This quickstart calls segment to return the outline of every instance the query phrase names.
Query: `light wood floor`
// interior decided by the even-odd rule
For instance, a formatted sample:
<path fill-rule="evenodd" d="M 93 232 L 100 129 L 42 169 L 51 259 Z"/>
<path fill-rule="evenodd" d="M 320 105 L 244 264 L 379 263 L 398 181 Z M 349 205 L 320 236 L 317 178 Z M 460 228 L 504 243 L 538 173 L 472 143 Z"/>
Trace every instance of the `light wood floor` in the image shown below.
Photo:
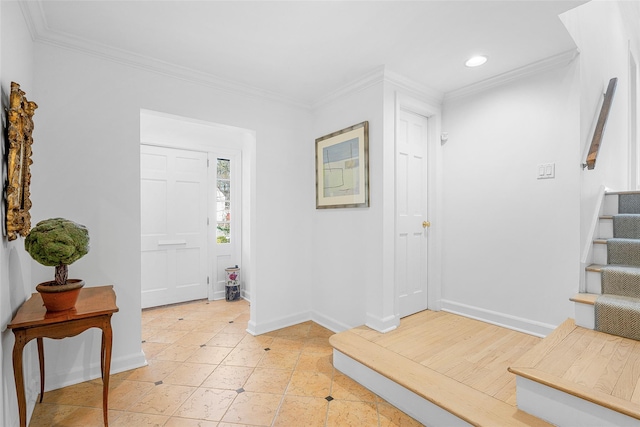
<path fill-rule="evenodd" d="M 403 319 L 400 328 L 389 333 L 381 334 L 365 326 L 354 329 L 350 331 L 379 345 L 483 393 L 494 397 L 513 406 L 516 406 L 515 385 L 515 376 L 508 372 L 508 367 L 542 340 L 537 337 L 441 311 L 437 312 L 427 310 Z"/>

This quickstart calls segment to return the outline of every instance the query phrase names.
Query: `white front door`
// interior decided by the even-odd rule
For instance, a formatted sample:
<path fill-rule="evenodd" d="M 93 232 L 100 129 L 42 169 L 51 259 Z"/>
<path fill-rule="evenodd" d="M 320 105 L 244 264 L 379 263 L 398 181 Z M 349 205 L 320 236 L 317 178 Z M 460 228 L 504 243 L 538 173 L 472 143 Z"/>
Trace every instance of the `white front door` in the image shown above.
<path fill-rule="evenodd" d="M 142 308 L 207 298 L 207 219 L 208 205 L 207 182 L 207 153 L 146 145 L 141 145 L 141 260 Z"/>
<path fill-rule="evenodd" d="M 428 221 L 426 217 L 427 207 L 427 118 L 401 109 L 398 124 L 396 146 L 396 285 L 398 292 L 399 310 L 401 318 L 420 311 L 427 309 L 427 247 Z"/>

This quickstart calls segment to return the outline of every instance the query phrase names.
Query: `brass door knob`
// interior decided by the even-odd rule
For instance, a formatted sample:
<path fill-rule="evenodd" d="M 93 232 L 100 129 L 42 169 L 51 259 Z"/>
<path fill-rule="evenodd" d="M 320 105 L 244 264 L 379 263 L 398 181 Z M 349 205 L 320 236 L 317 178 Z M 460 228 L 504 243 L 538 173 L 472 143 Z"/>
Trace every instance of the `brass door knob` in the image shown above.
<path fill-rule="evenodd" d="M 422 225 L 424 229 L 425 228 L 432 226 L 430 225 L 432 224 L 428 221 L 423 221 Z"/>

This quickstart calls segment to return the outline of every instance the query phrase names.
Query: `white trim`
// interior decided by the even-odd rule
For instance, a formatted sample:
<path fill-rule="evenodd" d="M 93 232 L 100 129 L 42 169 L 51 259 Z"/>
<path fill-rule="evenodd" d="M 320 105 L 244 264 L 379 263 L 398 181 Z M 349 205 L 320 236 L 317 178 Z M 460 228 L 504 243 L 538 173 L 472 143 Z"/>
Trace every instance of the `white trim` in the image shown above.
<path fill-rule="evenodd" d="M 629 141 L 628 145 L 629 153 L 629 166 L 628 189 L 633 190 L 640 188 L 640 137 L 638 129 L 640 125 L 640 98 L 639 94 L 640 90 L 639 65 L 635 58 L 630 39 L 628 42 L 628 86 L 629 90 L 628 99 L 628 135 Z"/>
<path fill-rule="evenodd" d="M 382 333 L 386 333 L 398 328 L 400 319 L 398 315 L 393 315 L 387 316 L 383 318 L 376 316 L 370 313 L 366 313 L 366 320 L 365 325 L 370 328 Z M 397 302 L 397 296 L 395 293 L 394 295 Z"/>
<path fill-rule="evenodd" d="M 175 64 L 163 61 L 126 50 L 113 47 L 82 38 L 60 31 L 53 30 L 48 27 L 41 4 L 41 0 L 36 1 L 20 1 L 22 11 L 33 41 L 61 48 L 78 52 L 112 62 L 121 64 L 158 74 L 165 75 L 232 93 L 267 99 L 300 108 L 308 109 L 309 105 L 296 99 L 263 89 L 225 79 L 206 73 Z"/>
<path fill-rule="evenodd" d="M 422 104 L 432 107 L 441 105 L 445 96 L 442 92 L 415 82 L 406 77 L 390 70 L 385 70 L 385 81 L 394 85 L 409 97 L 419 101 Z M 437 107 L 438 112 L 441 110 Z"/>
<path fill-rule="evenodd" d="M 441 92 L 413 81 L 395 72 L 389 70 L 383 65 L 377 67 L 356 79 L 331 92 L 312 104 L 311 108 L 315 109 L 332 102 L 343 97 L 366 89 L 382 82 L 390 83 L 394 85 L 399 89 L 415 98 L 427 103 L 437 105 L 441 104 L 444 96 L 445 95 Z"/>
<path fill-rule="evenodd" d="M 443 203 L 441 171 L 442 159 L 442 147 L 439 136 L 441 132 L 441 119 L 442 115 L 440 104 L 431 104 L 396 90 L 394 123 L 397 130 L 400 113 L 401 109 L 425 116 L 428 120 L 427 155 L 428 166 L 427 191 L 427 220 L 432 224 L 428 231 L 427 246 L 427 300 L 428 308 L 436 311 L 441 309 L 440 301 L 442 292 L 441 281 L 442 267 L 441 258 L 442 238 L 439 226 L 442 215 Z M 394 132 L 394 156 L 395 154 L 395 140 L 397 136 Z M 399 317 L 398 304 L 396 304 L 396 313 Z M 394 197 L 394 222 L 395 220 L 395 195 Z"/>
<path fill-rule="evenodd" d="M 588 292 L 587 288 L 586 273 L 586 267 L 593 262 L 593 242 L 598 236 L 596 234 L 599 228 L 598 228 L 600 217 L 602 213 L 603 205 L 606 192 L 606 187 L 601 184 L 598 194 L 598 200 L 591 219 L 588 237 L 584 244 L 582 252 L 580 270 L 580 275 L 579 292 L 583 293 Z"/>
<path fill-rule="evenodd" d="M 311 109 L 316 109 L 328 104 L 336 100 L 360 91 L 362 91 L 383 81 L 385 76 L 385 66 L 380 66 L 365 74 L 322 97 L 311 105 Z"/>
<path fill-rule="evenodd" d="M 446 93 L 443 98 L 445 102 L 473 95 L 504 84 L 529 76 L 565 66 L 572 62 L 578 56 L 579 52 L 575 49 L 574 49 L 549 57 L 481 81 Z"/>
<path fill-rule="evenodd" d="M 333 363 L 335 368 L 340 371 L 418 421 L 431 427 L 445 426 L 447 427 L 470 426 L 470 424 L 447 411 L 362 364 L 350 358 L 344 354 L 334 349 L 333 354 Z"/>
<path fill-rule="evenodd" d="M 517 331 L 540 337 L 545 337 L 555 330 L 557 326 L 506 314 L 460 303 L 448 300 L 441 300 L 442 310 L 448 312 L 459 315 L 478 320 Z"/>
<path fill-rule="evenodd" d="M 336 333 L 348 330 L 352 328 L 351 326 L 347 325 L 340 321 L 333 318 L 328 317 L 312 309 L 311 316 L 311 320 L 319 325 Z"/>
<path fill-rule="evenodd" d="M 256 336 L 298 324 L 311 320 L 311 313 L 307 311 L 308 312 L 301 312 L 271 320 L 267 322 L 263 322 L 259 324 L 252 319 L 249 323 L 246 331 L 250 334 Z"/>
<path fill-rule="evenodd" d="M 638 420 L 631 417 L 569 394 L 525 378 L 516 376 L 517 404 L 519 409 L 558 426 L 605 427 L 611 426 L 624 427 L 638 426 Z"/>

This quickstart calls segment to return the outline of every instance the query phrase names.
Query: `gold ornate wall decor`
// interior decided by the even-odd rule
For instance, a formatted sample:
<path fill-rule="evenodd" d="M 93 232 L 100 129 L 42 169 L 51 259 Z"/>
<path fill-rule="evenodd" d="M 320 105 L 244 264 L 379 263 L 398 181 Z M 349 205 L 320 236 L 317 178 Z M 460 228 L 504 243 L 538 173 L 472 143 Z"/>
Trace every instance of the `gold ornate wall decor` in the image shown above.
<path fill-rule="evenodd" d="M 30 170 L 32 150 L 33 117 L 37 104 L 26 99 L 25 92 L 21 90 L 19 84 L 12 82 L 9 104 L 8 114 L 8 140 L 9 144 L 8 163 L 8 180 L 6 193 L 7 201 L 7 234 L 9 240 L 14 240 L 19 235 L 26 236 L 31 228 L 30 209 L 32 205 L 30 198 L 30 185 L 31 175 Z"/>

